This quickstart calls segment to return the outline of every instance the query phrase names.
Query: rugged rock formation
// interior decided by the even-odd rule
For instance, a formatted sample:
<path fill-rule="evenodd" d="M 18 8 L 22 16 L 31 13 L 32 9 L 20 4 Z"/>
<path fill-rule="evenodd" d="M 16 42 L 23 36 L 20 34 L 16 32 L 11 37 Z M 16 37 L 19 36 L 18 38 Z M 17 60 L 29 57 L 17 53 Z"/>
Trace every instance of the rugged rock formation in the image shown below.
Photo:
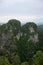
<path fill-rule="evenodd" d="M 0 50 L 4 48 L 5 46 L 7 49 L 7 51 L 9 51 L 13 49 L 14 51 L 17 50 L 16 43 L 18 39 L 19 41 L 20 36 L 19 32 L 20 33 L 21 24 L 20 21 L 13 19 L 11 20 L 9 20 L 8 23 L 4 24 L 0 26 Z"/>
<path fill-rule="evenodd" d="M 35 24 L 31 22 L 30 22 L 26 24 L 21 27 L 21 25 L 20 21 L 13 19 L 11 20 L 9 20 L 7 24 L 4 24 L 0 26 L 0 47 L 1 49 L 5 46 L 7 45 L 10 49 L 11 46 L 13 49 L 13 46 L 15 47 L 17 46 L 14 46 L 16 44 L 17 40 L 18 40 L 22 37 L 26 37 L 26 38 L 28 42 L 31 41 L 35 43 L 38 42 L 38 37 L 37 28 L 36 24 Z"/>
<path fill-rule="evenodd" d="M 28 23 L 23 26 L 22 27 L 22 35 L 24 35 L 28 40 L 29 41 L 31 41 L 35 43 L 38 42 L 38 38 L 37 27 L 35 23 L 30 22 Z M 28 37 L 29 38 L 27 38 L 27 37 Z"/>

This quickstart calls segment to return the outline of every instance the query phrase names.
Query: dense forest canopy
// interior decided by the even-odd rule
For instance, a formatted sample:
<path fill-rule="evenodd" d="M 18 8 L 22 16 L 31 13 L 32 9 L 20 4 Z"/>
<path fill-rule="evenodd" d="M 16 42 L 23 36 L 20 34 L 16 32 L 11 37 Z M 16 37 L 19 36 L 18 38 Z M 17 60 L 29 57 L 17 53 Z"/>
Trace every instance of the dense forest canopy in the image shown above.
<path fill-rule="evenodd" d="M 15 19 L 12 19 L 8 21 L 8 23 L 1 25 L 0 26 L 0 65 L 43 65 L 43 26 L 38 26 L 34 23 L 33 22 L 29 22 L 21 26 L 21 22 L 20 21 Z"/>

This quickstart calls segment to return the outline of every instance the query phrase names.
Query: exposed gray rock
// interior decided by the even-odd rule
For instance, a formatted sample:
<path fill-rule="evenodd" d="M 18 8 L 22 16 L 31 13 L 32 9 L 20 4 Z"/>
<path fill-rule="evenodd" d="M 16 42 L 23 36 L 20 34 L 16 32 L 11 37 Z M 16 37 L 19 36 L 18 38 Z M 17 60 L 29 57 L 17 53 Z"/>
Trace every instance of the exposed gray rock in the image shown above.
<path fill-rule="evenodd" d="M 38 38 L 38 34 L 33 34 L 35 35 L 30 35 L 29 39 L 27 40 L 30 41 L 30 40 L 33 41 L 35 43 L 39 41 Z"/>
<path fill-rule="evenodd" d="M 34 29 L 33 27 L 29 27 L 29 29 L 31 33 L 36 31 Z"/>

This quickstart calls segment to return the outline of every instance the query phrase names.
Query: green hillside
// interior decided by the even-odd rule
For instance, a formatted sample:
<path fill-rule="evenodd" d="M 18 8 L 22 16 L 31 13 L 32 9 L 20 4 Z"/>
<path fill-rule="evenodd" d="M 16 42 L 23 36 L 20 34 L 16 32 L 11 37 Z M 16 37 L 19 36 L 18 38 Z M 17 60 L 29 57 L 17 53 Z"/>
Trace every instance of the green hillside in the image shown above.
<path fill-rule="evenodd" d="M 0 65 L 42 65 L 43 63 L 43 26 L 38 26 L 34 23 L 33 22 L 29 22 L 21 26 L 21 22 L 20 21 L 15 19 L 12 19 L 8 21 L 8 23 L 1 25 L 0 26 Z"/>

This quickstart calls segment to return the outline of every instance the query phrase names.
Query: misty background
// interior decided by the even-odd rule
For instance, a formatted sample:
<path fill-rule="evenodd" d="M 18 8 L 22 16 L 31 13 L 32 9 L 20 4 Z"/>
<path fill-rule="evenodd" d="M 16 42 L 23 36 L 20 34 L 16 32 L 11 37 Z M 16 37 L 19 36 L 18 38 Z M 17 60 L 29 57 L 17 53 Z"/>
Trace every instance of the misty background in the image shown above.
<path fill-rule="evenodd" d="M 42 24 L 43 22 L 43 0 L 0 0 L 0 23 L 4 23 L 8 22 L 9 19 L 17 19 L 21 21 L 21 23 L 31 22 L 35 22 L 37 24 Z"/>

